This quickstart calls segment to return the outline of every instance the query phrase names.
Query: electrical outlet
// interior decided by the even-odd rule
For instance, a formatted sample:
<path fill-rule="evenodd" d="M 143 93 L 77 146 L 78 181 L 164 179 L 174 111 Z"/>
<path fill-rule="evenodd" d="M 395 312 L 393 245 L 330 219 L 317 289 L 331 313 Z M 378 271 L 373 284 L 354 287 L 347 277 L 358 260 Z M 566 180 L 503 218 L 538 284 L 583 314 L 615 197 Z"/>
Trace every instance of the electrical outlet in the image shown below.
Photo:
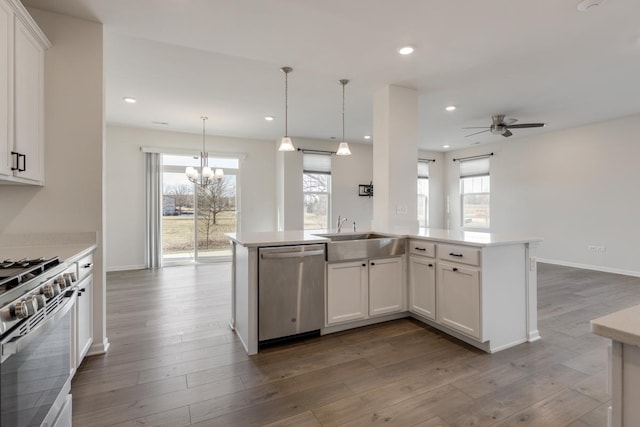
<path fill-rule="evenodd" d="M 396 214 L 407 214 L 408 212 L 407 206 L 405 205 L 397 205 L 396 208 Z"/>

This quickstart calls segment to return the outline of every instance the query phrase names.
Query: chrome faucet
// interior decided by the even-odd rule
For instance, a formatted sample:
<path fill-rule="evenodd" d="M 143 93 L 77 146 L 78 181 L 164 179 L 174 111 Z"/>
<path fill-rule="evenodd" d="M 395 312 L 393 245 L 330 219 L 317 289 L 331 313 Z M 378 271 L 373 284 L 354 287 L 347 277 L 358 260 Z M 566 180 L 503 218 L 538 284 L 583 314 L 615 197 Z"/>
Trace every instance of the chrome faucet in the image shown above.
<path fill-rule="evenodd" d="M 338 216 L 337 223 L 337 232 L 340 233 L 341 231 L 342 226 L 347 220 L 347 218 L 345 218 L 341 219 L 341 216 Z"/>

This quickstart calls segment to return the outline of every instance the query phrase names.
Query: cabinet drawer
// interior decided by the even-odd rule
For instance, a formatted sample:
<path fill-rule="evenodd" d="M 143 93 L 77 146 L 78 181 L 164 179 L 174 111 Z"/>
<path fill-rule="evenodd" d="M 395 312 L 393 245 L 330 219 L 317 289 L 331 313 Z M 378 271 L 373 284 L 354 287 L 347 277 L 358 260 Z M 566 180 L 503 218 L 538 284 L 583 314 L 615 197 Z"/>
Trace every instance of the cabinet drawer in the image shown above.
<path fill-rule="evenodd" d="M 93 254 L 90 254 L 77 261 L 78 269 L 78 281 L 82 280 L 87 276 L 92 273 L 93 269 Z"/>
<path fill-rule="evenodd" d="M 480 266 L 480 249 L 464 246 L 442 245 L 438 245 L 438 258 L 444 260 L 467 264 L 476 266 Z"/>
<path fill-rule="evenodd" d="M 415 255 L 431 257 L 435 257 L 435 244 L 433 243 L 415 239 L 411 239 L 409 242 L 409 250 L 410 254 Z"/>

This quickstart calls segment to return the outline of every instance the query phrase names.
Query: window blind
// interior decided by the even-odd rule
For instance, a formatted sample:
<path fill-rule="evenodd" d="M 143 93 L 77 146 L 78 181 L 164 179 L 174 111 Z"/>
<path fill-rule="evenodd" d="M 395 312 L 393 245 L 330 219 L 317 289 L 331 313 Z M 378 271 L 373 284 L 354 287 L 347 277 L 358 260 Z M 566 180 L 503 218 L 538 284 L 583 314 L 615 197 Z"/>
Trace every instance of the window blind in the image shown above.
<path fill-rule="evenodd" d="M 486 158 L 470 160 L 460 160 L 460 177 L 463 178 L 481 176 L 485 176 L 489 175 L 489 168 L 490 164 L 489 162 L 490 158 Z"/>
<path fill-rule="evenodd" d="M 318 173 L 331 174 L 331 156 L 323 154 L 308 154 L 304 153 L 303 156 L 303 171 L 306 173 Z"/>
<path fill-rule="evenodd" d="M 417 170 L 418 179 L 419 178 L 428 178 L 429 176 L 429 169 L 428 162 L 420 161 L 418 161 Z"/>

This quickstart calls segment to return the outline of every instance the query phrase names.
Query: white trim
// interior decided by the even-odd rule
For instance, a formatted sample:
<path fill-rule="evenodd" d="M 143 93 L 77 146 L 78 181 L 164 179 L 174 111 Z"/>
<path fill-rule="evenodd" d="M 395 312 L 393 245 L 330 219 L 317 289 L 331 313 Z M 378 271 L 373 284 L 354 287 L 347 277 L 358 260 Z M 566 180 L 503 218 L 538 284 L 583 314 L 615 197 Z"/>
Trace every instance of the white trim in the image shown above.
<path fill-rule="evenodd" d="M 201 153 L 196 149 L 186 149 L 182 148 L 162 147 L 157 147 L 141 146 L 140 151 L 144 153 L 155 153 L 175 155 L 198 155 Z M 247 153 L 216 152 L 208 151 L 209 157 L 228 158 L 239 159 L 243 159 L 243 160 L 247 158 Z"/>
<path fill-rule="evenodd" d="M 10 8 L 11 6 L 13 10 L 16 18 L 22 22 L 33 37 L 40 43 L 42 47 L 46 50 L 52 47 L 51 43 L 24 6 L 23 6 L 21 2 L 17 0 L 10 0 L 8 1 Z"/>
<path fill-rule="evenodd" d="M 146 267 L 143 263 L 139 265 L 133 265 L 106 267 L 106 272 L 128 271 L 135 270 L 141 270 L 146 269 Z"/>
<path fill-rule="evenodd" d="M 636 277 L 640 277 L 640 271 L 629 270 L 599 266 L 577 263 L 559 260 L 553 260 L 549 259 L 537 258 L 537 262 L 545 263 L 564 266 L 597 271 L 623 275 Z"/>

